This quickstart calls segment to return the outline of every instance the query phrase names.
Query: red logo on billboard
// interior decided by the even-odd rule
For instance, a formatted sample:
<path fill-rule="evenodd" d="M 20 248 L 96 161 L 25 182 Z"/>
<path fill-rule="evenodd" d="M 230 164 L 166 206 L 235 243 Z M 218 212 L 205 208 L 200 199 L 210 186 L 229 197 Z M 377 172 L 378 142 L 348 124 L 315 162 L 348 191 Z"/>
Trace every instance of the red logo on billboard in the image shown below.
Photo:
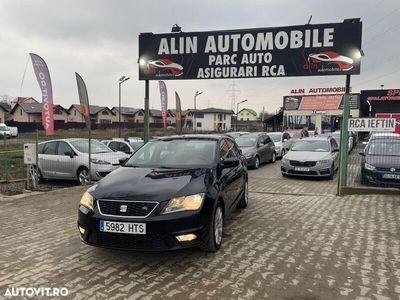
<path fill-rule="evenodd" d="M 326 51 L 319 53 L 313 53 L 309 54 L 308 60 L 308 64 L 304 65 L 305 69 L 320 69 L 328 71 L 332 68 L 337 69 L 341 71 L 348 71 L 352 69 L 354 61 L 350 58 L 346 56 L 340 55 L 339 53 L 332 51 Z"/>
<path fill-rule="evenodd" d="M 145 74 L 153 74 L 168 75 L 176 77 L 181 76 L 183 72 L 183 68 L 181 65 L 171 61 L 171 60 L 166 58 L 162 58 L 158 60 L 148 61 L 147 66 L 144 71 Z"/>

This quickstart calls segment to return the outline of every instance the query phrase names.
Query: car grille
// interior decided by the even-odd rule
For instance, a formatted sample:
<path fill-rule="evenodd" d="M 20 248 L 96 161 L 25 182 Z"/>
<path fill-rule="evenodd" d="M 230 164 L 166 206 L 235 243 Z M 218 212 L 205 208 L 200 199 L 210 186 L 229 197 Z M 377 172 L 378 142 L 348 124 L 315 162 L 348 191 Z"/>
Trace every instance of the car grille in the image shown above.
<path fill-rule="evenodd" d="M 377 167 L 377 170 L 380 171 L 395 172 L 400 172 L 400 168 L 395 168 L 395 171 L 391 171 L 392 168 L 391 167 L 385 168 L 381 167 Z"/>
<path fill-rule="evenodd" d="M 168 236 L 154 235 L 156 234 L 143 236 L 141 235 L 128 234 L 112 233 L 96 232 L 92 232 L 89 238 L 89 243 L 92 243 L 107 247 L 112 247 L 130 249 L 135 249 L 139 250 L 142 249 L 167 250 L 175 246 L 176 242 L 174 241 L 173 237 Z"/>
<path fill-rule="evenodd" d="M 304 161 L 290 160 L 290 165 L 294 166 L 298 166 L 311 167 L 315 166 L 317 162 L 315 161 Z"/>
<path fill-rule="evenodd" d="M 98 205 L 100 214 L 104 215 L 108 215 L 126 217 L 145 217 L 151 214 L 153 210 L 158 206 L 158 202 L 134 201 L 110 200 L 98 199 Z"/>
<path fill-rule="evenodd" d="M 315 171 L 302 171 L 292 170 L 288 170 L 289 175 L 290 174 L 301 175 L 312 175 L 316 176 L 319 174 Z"/>

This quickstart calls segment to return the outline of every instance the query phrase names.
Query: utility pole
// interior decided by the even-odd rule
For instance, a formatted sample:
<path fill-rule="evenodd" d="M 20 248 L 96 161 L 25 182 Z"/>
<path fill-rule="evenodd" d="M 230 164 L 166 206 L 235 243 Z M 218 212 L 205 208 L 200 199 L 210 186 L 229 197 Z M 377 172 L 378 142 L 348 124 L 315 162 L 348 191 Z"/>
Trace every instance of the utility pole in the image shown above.
<path fill-rule="evenodd" d="M 237 87 L 236 83 L 233 79 L 231 87 L 232 88 L 227 91 L 230 92 L 231 96 L 230 95 L 231 101 L 231 110 L 234 111 L 235 111 L 235 105 L 237 97 L 236 93 L 240 92 L 240 90 L 236 89 Z"/>

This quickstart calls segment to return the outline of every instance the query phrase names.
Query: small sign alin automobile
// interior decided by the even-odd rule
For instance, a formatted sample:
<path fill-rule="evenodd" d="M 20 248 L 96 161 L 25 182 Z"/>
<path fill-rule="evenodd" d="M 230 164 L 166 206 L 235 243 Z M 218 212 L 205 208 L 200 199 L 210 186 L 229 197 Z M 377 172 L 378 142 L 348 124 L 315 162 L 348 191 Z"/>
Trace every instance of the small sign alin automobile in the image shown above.
<path fill-rule="evenodd" d="M 396 120 L 392 118 L 350 118 L 348 122 L 348 130 L 351 131 L 357 132 L 358 131 L 363 131 L 368 132 L 372 131 L 387 132 L 394 132 L 395 130 L 396 124 Z"/>
<path fill-rule="evenodd" d="M 360 74 L 360 58 L 362 22 L 337 23 L 268 28 L 249 29 L 220 31 L 156 34 L 150 33 L 143 33 L 139 35 L 139 80 L 196 79 L 248 78 L 265 77 L 305 76 Z"/>

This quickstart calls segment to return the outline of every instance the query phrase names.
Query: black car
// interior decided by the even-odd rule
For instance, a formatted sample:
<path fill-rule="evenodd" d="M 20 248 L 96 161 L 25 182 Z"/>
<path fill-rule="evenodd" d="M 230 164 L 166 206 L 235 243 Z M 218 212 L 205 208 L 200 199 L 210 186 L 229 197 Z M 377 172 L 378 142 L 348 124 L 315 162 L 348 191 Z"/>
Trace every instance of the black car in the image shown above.
<path fill-rule="evenodd" d="M 252 168 L 257 169 L 259 168 L 260 164 L 267 162 L 276 162 L 276 156 L 275 145 L 271 138 L 265 133 L 252 133 L 250 134 L 246 134 L 236 138 L 236 143 L 237 143 L 246 159 L 247 165 Z"/>
<path fill-rule="evenodd" d="M 162 137 L 147 143 L 131 156 L 122 167 L 113 172 L 93 186 L 82 196 L 79 207 L 78 227 L 82 241 L 90 245 L 141 250 L 171 250 L 199 246 L 208 251 L 216 251 L 221 247 L 223 224 L 235 208 L 245 208 L 248 204 L 248 181 L 247 170 L 244 160 L 234 140 L 226 136 L 208 135 Z"/>
<path fill-rule="evenodd" d="M 361 184 L 368 184 L 384 186 L 400 187 L 400 135 L 394 136 L 377 135 L 379 136 L 373 136 L 364 151 L 359 153 L 362 155 L 361 174 Z"/>

